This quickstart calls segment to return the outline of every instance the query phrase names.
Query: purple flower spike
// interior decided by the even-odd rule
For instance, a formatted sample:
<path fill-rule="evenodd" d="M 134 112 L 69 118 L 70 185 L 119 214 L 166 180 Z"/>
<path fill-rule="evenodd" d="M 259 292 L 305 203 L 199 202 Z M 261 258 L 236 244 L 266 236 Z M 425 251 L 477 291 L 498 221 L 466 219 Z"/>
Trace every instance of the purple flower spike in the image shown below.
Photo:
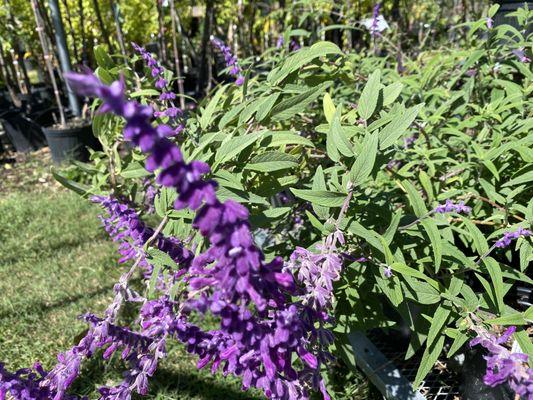
<path fill-rule="evenodd" d="M 366 19 L 361 22 L 369 31 L 371 36 L 376 37 L 380 36 L 383 31 L 389 28 L 389 26 L 387 22 L 381 14 L 380 16 L 381 3 L 376 3 L 373 9 L 373 14 L 372 18 Z"/>
<path fill-rule="evenodd" d="M 531 236 L 532 232 L 529 230 L 522 227 L 518 227 L 516 231 L 508 232 L 504 233 L 503 237 L 498 240 L 495 244 L 494 246 L 500 248 L 505 248 L 509 246 L 513 240 L 515 240 L 519 238 L 520 237 L 527 237 Z"/>
<path fill-rule="evenodd" d="M 333 358 L 327 351 L 334 338 L 325 326 L 333 320 L 320 305 L 331 303 L 332 283 L 340 277 L 341 259 L 334 251 L 336 242 L 344 243 L 344 239 L 338 230 L 327 238 L 322 256 L 321 271 L 309 271 L 311 282 L 316 283 L 311 292 L 306 291 L 307 285 L 299 285 L 278 256 L 268 263 L 252 237 L 248 209 L 232 200 L 220 201 L 216 195 L 216 183 L 203 177 L 211 171 L 207 164 L 197 160 L 186 163 L 179 148 L 167 138 L 172 128 L 161 124 L 155 128 L 152 124 L 152 112 L 150 108 L 125 98 L 124 88 L 120 85 L 113 91 L 101 83 L 88 90 L 89 94 L 100 95 L 106 107 L 125 119 L 124 139 L 136 145 L 148 155 L 145 167 L 151 171 L 159 170 L 157 182 L 176 191 L 175 209 L 188 209 L 196 213 L 192 225 L 206 238 L 207 250 L 180 263 L 186 265 L 186 290 L 181 309 L 169 303 L 167 292 L 140 315 L 143 332 L 138 333 L 112 326 L 109 322 L 88 318 L 98 345 L 103 337 L 110 346 L 106 356 L 121 348 L 130 369 L 121 385 L 101 389 L 102 399 L 129 399 L 132 392 L 146 393 L 148 382 L 157 365 L 157 360 L 164 356 L 165 337 L 174 337 L 186 344 L 187 350 L 199 356 L 198 367 L 210 365 L 213 373 L 220 369 L 226 374 L 241 376 L 244 390 L 253 386 L 262 390 L 269 399 L 290 400 L 309 399 L 311 390 L 322 392 L 324 398 L 329 399 L 319 370 Z M 112 213 L 127 213 L 120 229 L 110 228 L 117 239 L 126 230 L 128 236 L 142 238 L 145 244 L 151 232 L 133 215 L 129 215 L 128 207 L 116 205 L 112 199 L 96 198 L 105 207 L 119 207 Z M 206 332 L 187 322 L 186 317 L 192 311 L 211 313 L 220 320 L 220 330 Z M 117 287 L 117 301 L 112 304 L 109 315 L 116 315 L 125 288 L 120 283 Z M 133 250 L 138 255 L 142 250 L 128 242 L 124 249 L 125 256 L 131 259 Z M 292 303 L 286 300 L 298 295 L 302 300 Z M 230 61 L 236 66 L 236 59 L 231 56 Z M 301 360 L 302 364 L 294 363 L 295 358 Z"/>
<path fill-rule="evenodd" d="M 236 78 L 235 84 L 240 87 L 244 82 L 244 78 L 242 74 L 242 70 L 238 63 L 238 60 L 236 56 L 232 54 L 231 49 L 226 45 L 218 38 L 212 37 L 210 42 L 221 52 L 225 59 L 226 67 L 230 69 L 229 71 L 230 75 Z"/>
<path fill-rule="evenodd" d="M 477 332 L 478 336 L 470 342 L 470 346 L 482 345 L 489 353 L 485 356 L 487 363 L 487 370 L 483 380 L 485 384 L 492 387 L 507 383 L 514 392 L 522 398 L 529 400 L 533 399 L 533 369 L 527 367 L 528 355 L 511 351 L 503 345 L 509 341 L 516 328 L 513 326 L 509 328 L 499 337 L 481 327 L 476 326 L 472 328 Z"/>
<path fill-rule="evenodd" d="M 463 213 L 467 214 L 471 212 L 471 207 L 465 205 L 463 200 L 460 202 L 456 204 L 452 201 L 448 199 L 449 200 L 446 200 L 445 204 L 441 204 L 435 207 L 433 211 L 436 213 L 442 214 L 447 213 L 454 212 L 459 213 Z"/>

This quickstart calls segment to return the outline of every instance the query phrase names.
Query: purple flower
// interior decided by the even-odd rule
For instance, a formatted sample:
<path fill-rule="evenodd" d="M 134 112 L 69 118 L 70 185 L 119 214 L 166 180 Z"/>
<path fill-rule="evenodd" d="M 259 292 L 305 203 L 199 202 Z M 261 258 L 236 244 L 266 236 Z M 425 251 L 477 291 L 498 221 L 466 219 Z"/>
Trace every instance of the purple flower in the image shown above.
<path fill-rule="evenodd" d="M 383 267 L 383 273 L 386 278 L 391 278 L 393 276 L 393 272 L 391 267 Z"/>
<path fill-rule="evenodd" d="M 115 242 L 120 242 L 119 251 L 122 257 L 119 261 L 121 263 L 136 259 L 139 255 L 143 255 L 139 266 L 144 269 L 147 277 L 151 275 L 152 267 L 147 261 L 144 255 L 143 244 L 154 234 L 153 230 L 144 224 L 135 210 L 111 197 L 93 196 L 92 201 L 99 204 L 106 209 L 108 213 L 107 217 L 99 216 L 105 229 Z M 179 265 L 186 268 L 192 260 L 192 255 L 180 242 L 173 238 L 166 238 L 160 233 L 155 243 L 160 250 L 166 253 Z"/>
<path fill-rule="evenodd" d="M 441 204 L 436 206 L 433 211 L 433 212 L 441 214 L 453 212 L 459 213 L 463 213 L 467 214 L 471 212 L 471 208 L 470 207 L 465 205 L 463 200 L 460 202 L 456 204 L 452 201 L 448 199 L 447 199 L 445 203 L 446 204 Z"/>
<path fill-rule="evenodd" d="M 528 63 L 532 61 L 531 60 L 525 53 L 525 52 L 524 48 L 520 48 L 518 49 L 512 50 L 512 53 L 518 58 L 520 62 L 524 63 Z"/>
<path fill-rule="evenodd" d="M 283 47 L 284 43 L 284 39 L 283 35 L 280 35 L 277 40 L 276 44 L 276 48 L 280 49 L 281 48 Z"/>
<path fill-rule="evenodd" d="M 493 27 L 494 20 L 490 17 L 486 17 L 486 24 L 488 29 L 492 29 Z"/>
<path fill-rule="evenodd" d="M 231 49 L 226 45 L 218 38 L 212 37 L 210 42 L 221 52 L 225 59 L 226 67 L 230 69 L 229 71 L 230 75 L 236 78 L 235 82 L 237 86 L 241 86 L 244 82 L 244 77 L 242 74 L 242 70 L 240 67 L 236 56 L 232 54 Z"/>
<path fill-rule="evenodd" d="M 381 7 L 381 3 L 376 3 L 373 9 L 373 14 L 372 18 L 366 19 L 361 22 L 369 30 L 371 37 L 376 37 L 380 35 L 383 31 L 389 28 L 388 24 L 382 15 L 379 14 Z"/>
<path fill-rule="evenodd" d="M 527 237 L 531 236 L 532 232 L 529 230 L 522 227 L 518 227 L 515 231 L 509 232 L 505 232 L 503 236 L 503 237 L 496 241 L 497 242 L 493 245 L 496 247 L 501 248 L 505 248 L 509 246 L 513 240 L 515 240 L 519 238 L 520 237 Z"/>
<path fill-rule="evenodd" d="M 494 387 L 504 383 L 508 383 L 512 390 L 517 394 L 525 399 L 533 399 L 533 369 L 527 367 L 528 355 L 509 351 L 504 345 L 509 340 L 516 329 L 514 326 L 509 327 L 499 338 L 494 334 L 485 330 L 484 328 L 476 326 L 472 328 L 477 332 L 478 336 L 470 342 L 470 346 L 481 345 L 489 352 L 485 357 L 487 364 L 487 370 L 484 379 L 484 383 L 489 386 Z"/>
<path fill-rule="evenodd" d="M 325 349 L 331 344 L 332 336 L 323 325 L 332 322 L 325 311 L 311 306 L 330 302 L 333 281 L 338 279 L 341 265 L 340 257 L 333 252 L 336 241 L 343 243 L 342 233 L 336 232 L 327 239 L 323 251 L 322 276 L 313 272 L 312 281 L 318 284 L 309 292 L 300 293 L 302 301 L 292 304 L 286 300 L 298 292 L 292 274 L 284 269 L 283 261 L 278 257 L 266 263 L 263 253 L 255 246 L 246 208 L 230 199 L 222 203 L 216 198 L 216 182 L 202 178 L 211 171 L 208 165 L 200 161 L 185 162 L 179 148 L 167 138 L 170 127 L 161 124 L 156 128 L 151 124 L 152 112 L 150 108 L 125 99 L 123 85 L 121 97 L 115 91 L 112 97 L 107 87 L 97 83 L 92 90 L 94 95 L 101 95 L 106 110 L 111 110 L 125 119 L 124 138 L 141 148 L 147 155 L 146 168 L 151 171 L 158 170 L 157 183 L 174 188 L 178 194 L 174 207 L 178 209 L 187 208 L 196 212 L 192 225 L 206 238 L 207 250 L 197 255 L 187 266 L 187 291 L 182 310 L 203 312 L 207 310 L 220 319 L 220 330 L 205 332 L 187 322 L 185 316 L 169 306 L 165 308 L 174 319 L 173 326 L 165 319 L 165 328 L 160 335 L 149 331 L 157 322 L 145 323 L 142 336 L 150 340 L 149 349 L 137 344 L 131 334 L 124 336 L 134 341 L 137 358 L 129 359 L 130 369 L 123 383 L 115 388 L 103 388 L 102 396 L 126 398 L 133 389 L 141 394 L 146 391 L 148 379 L 157 363 L 157 346 L 164 347 L 163 336 L 173 336 L 185 343 L 188 351 L 198 354 L 200 367 L 210 364 L 213 372 L 222 367 L 224 374 L 231 373 L 242 377 L 244 389 L 253 386 L 263 390 L 267 397 L 278 399 L 307 399 L 311 390 L 321 391 L 325 398 L 329 398 L 320 374 L 321 365 L 332 359 Z M 114 211 L 120 215 L 112 221 L 121 221 L 121 229 L 110 228 L 113 235 L 119 236 L 126 231 L 128 236 L 145 239 L 151 233 L 123 206 Z M 108 313 L 111 318 L 117 312 L 120 296 L 127 288 L 119 284 L 117 290 L 117 300 Z M 125 251 L 127 258 L 142 251 L 133 240 L 134 246 L 127 244 Z M 91 91 L 85 83 L 94 78 L 75 76 L 74 81 Z M 104 206 L 115 207 L 113 200 L 97 198 Z M 121 335 L 116 335 L 109 343 L 121 346 Z M 297 357 L 303 362 L 299 368 L 292 362 Z M 236 58 L 228 56 L 229 61 L 236 65 Z M 163 309 L 154 306 L 150 312 Z M 95 329 L 105 323 L 96 322 Z"/>
<path fill-rule="evenodd" d="M 411 137 L 404 138 L 404 149 L 407 149 L 412 147 L 414 143 L 417 139 L 417 136 L 415 135 L 413 136 L 409 136 Z"/>

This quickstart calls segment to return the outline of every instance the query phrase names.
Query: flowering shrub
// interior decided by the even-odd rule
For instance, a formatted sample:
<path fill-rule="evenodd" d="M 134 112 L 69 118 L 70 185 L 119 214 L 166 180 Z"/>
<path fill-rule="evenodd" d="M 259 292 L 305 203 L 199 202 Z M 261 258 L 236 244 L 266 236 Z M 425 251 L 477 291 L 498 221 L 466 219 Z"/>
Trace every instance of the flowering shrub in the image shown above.
<path fill-rule="evenodd" d="M 108 233 L 120 244 L 121 262 L 133 263 L 115 286 L 115 298 L 103 316 L 84 315 L 90 329 L 81 342 L 58 357 L 58 364 L 47 372 L 40 366 L 12 374 L 0 365 L 0 398 L 8 392 L 18 398 L 77 398 L 67 393 L 84 359 L 100 355 L 106 359 L 118 351 L 129 369 L 121 383 L 100 389 L 101 399 L 129 399 L 133 393 L 144 394 L 170 339 L 181 341 L 198 359 L 198 366 L 241 377 L 244 389 L 258 387 L 271 399 L 303 399 L 315 391 L 329 399 L 323 367 L 333 359 L 330 346 L 348 331 L 405 324 L 411 332 L 407 357 L 424 352 L 414 385 L 419 385 L 438 359 L 479 344 L 488 350 L 486 384 L 507 384 L 526 399 L 532 397 L 531 343 L 526 329 L 533 316 L 512 298 L 516 285 L 532 285 L 526 270 L 532 257 L 531 236 L 533 205 L 528 187 L 531 181 L 531 67 L 523 48 L 527 40 L 518 30 L 488 23 L 496 9 L 491 7 L 488 17 L 470 24 L 470 37 L 463 50 L 419 53 L 417 60 L 399 60 L 395 57 L 345 53 L 332 43 L 321 41 L 291 51 L 284 37 L 257 70 L 248 71 L 218 38 L 212 43 L 222 53 L 234 81 L 218 86 L 196 110 L 187 113 L 173 106 L 172 79 L 143 48 L 135 45 L 147 71 L 139 74 L 134 61 L 122 67 L 96 48 L 99 67 L 94 74 L 70 75 L 70 83 L 83 95 L 96 97 L 94 129 L 105 151 L 93 153 L 94 166 L 84 167 L 91 176 L 88 186 L 59 177 L 63 183 L 103 206 L 106 215 L 101 219 Z M 125 302 L 138 305 L 138 318 L 129 326 L 119 326 L 117 318 Z M 192 316 L 210 313 L 218 322 L 216 330 L 193 324 Z M 377 47 L 386 33 L 378 28 L 380 14 L 377 6 L 370 27 Z M 148 198 L 161 222 L 157 228 L 150 228 L 146 220 Z M 136 291 L 129 282 L 138 269 L 143 273 L 144 292 Z M 512 326 L 500 338 L 497 333 L 500 326 Z"/>

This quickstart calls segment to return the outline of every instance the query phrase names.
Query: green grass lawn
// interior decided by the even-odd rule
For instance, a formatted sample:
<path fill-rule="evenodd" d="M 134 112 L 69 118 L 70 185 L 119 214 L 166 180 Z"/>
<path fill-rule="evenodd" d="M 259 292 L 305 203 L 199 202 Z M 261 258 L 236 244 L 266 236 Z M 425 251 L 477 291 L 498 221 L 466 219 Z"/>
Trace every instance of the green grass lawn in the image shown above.
<path fill-rule="evenodd" d="M 11 370 L 29 366 L 39 359 L 47 369 L 54 365 L 57 353 L 73 345 L 77 336 L 84 332 L 86 325 L 77 319 L 78 315 L 87 312 L 101 313 L 112 298 L 112 287 L 125 266 L 117 266 L 116 245 L 109 240 L 97 217 L 99 209 L 85 200 L 63 190 L 49 189 L 38 193 L 16 190 L 0 196 L 0 359 Z M 152 381 L 150 399 L 242 399 L 259 398 L 240 391 L 240 385 L 236 379 L 223 379 L 220 374 L 213 376 L 206 371 L 197 371 L 194 359 L 187 354 L 180 345 L 171 345 L 169 359 L 164 362 Z M 75 392 L 95 398 L 95 388 L 100 385 L 116 383 L 120 378 L 121 365 L 117 360 L 109 366 L 96 358 L 87 362 L 82 375 L 74 387 Z"/>

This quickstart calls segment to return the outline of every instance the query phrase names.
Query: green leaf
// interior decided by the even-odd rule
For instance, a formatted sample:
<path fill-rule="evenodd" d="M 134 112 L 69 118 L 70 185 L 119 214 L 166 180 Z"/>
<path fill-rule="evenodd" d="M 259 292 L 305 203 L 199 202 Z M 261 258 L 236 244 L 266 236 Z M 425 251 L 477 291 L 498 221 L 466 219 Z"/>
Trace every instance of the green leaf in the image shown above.
<path fill-rule="evenodd" d="M 341 107 L 338 107 L 332 119 L 332 120 L 329 132 L 327 136 L 327 140 L 332 142 L 331 144 L 327 144 L 327 147 L 334 146 L 339 153 L 346 157 L 353 157 L 353 152 L 351 143 L 345 135 L 340 122 L 340 117 Z"/>
<path fill-rule="evenodd" d="M 252 170 L 262 172 L 270 172 L 289 168 L 293 168 L 298 166 L 298 159 L 291 155 L 282 152 L 276 151 L 268 151 L 270 152 L 265 152 L 254 157 L 249 164 L 247 164 L 242 168 L 245 169 Z"/>
<path fill-rule="evenodd" d="M 398 97 L 400 94 L 403 88 L 403 84 L 399 82 L 396 82 L 388 86 L 383 89 L 383 106 L 386 106 L 393 103 Z"/>
<path fill-rule="evenodd" d="M 395 271 L 403 275 L 414 277 L 421 279 L 429 283 L 433 288 L 438 289 L 439 287 L 438 282 L 429 277 L 425 274 L 411 267 L 410 267 L 403 263 L 395 262 L 389 266 Z"/>
<path fill-rule="evenodd" d="M 533 344 L 530 337 L 528 332 L 524 328 L 520 328 L 512 335 L 517 341 L 523 353 L 527 354 L 529 357 L 528 362 L 530 367 L 533 368 Z"/>
<path fill-rule="evenodd" d="M 331 82 L 324 82 L 323 84 L 313 87 L 306 91 L 295 96 L 289 98 L 282 101 L 273 108 L 271 114 L 271 119 L 275 121 L 280 121 L 288 119 L 292 117 L 297 113 L 305 111 L 306 107 L 317 99 L 327 87 L 331 86 Z"/>
<path fill-rule="evenodd" d="M 519 185 L 533 181 L 533 170 L 531 170 L 503 184 L 502 187 L 506 187 Z"/>
<path fill-rule="evenodd" d="M 427 218 L 429 219 L 423 219 L 420 223 L 426 232 L 429 238 L 431 245 L 432 251 L 434 255 L 435 269 L 436 273 L 440 268 L 442 257 L 442 241 L 440 233 L 436 224 L 433 219 Z"/>
<path fill-rule="evenodd" d="M 440 304 L 433 316 L 428 334 L 427 341 L 427 346 L 431 346 L 438 335 L 441 331 L 447 320 L 451 312 L 451 309 Z"/>
<path fill-rule="evenodd" d="M 212 119 L 213 113 L 214 113 L 221 98 L 225 91 L 226 87 L 222 86 L 215 94 L 211 99 L 207 106 L 203 111 L 201 116 L 199 120 L 200 125 L 202 129 L 206 129 L 210 124 Z"/>
<path fill-rule="evenodd" d="M 432 369 L 435 363 L 436 363 L 443 348 L 445 340 L 445 336 L 443 334 L 433 345 L 427 346 L 422 356 L 422 360 L 416 375 L 413 387 L 417 389 L 419 387 L 423 380 Z"/>
<path fill-rule="evenodd" d="M 144 177 L 152 175 L 152 173 L 146 170 L 144 166 L 141 163 L 137 162 L 131 162 L 126 168 L 121 171 L 120 175 L 125 178 L 127 179 L 131 179 Z"/>
<path fill-rule="evenodd" d="M 267 98 L 256 113 L 256 118 L 258 122 L 261 122 L 267 118 L 279 97 L 280 97 L 281 93 L 277 92 L 279 93 L 274 93 L 268 96 Z"/>
<path fill-rule="evenodd" d="M 492 287 L 494 291 L 495 298 L 497 307 L 500 314 L 504 311 L 505 307 L 503 298 L 505 293 L 503 283 L 503 278 L 501 269 L 497 261 L 490 257 L 488 257 L 483 260 L 483 262 L 489 273 L 491 279 Z"/>
<path fill-rule="evenodd" d="M 370 76 L 362 92 L 357 109 L 359 114 L 362 119 L 367 120 L 371 117 L 375 110 L 377 105 L 380 91 L 380 80 L 381 74 L 380 70 L 375 70 Z"/>
<path fill-rule="evenodd" d="M 163 217 L 168 214 L 168 212 L 174 209 L 173 205 L 177 197 L 177 193 L 174 188 L 163 187 L 159 193 L 154 200 L 154 206 L 158 215 L 161 217 Z"/>
<path fill-rule="evenodd" d="M 80 195 L 84 195 L 88 193 L 90 189 L 90 187 L 86 185 L 76 182 L 65 177 L 59 173 L 53 170 L 52 169 L 52 174 L 54 178 L 57 181 L 62 185 L 68 189 L 71 190 Z"/>
<path fill-rule="evenodd" d="M 275 85 L 278 84 L 290 74 L 319 57 L 335 54 L 339 55 L 343 54 L 339 47 L 331 42 L 321 41 L 314 44 L 310 47 L 303 48 L 286 59 L 282 67 L 277 70 L 273 70 L 268 76 L 267 80 Z"/>
<path fill-rule="evenodd" d="M 338 192 L 329 191 L 323 190 L 311 190 L 297 189 L 292 188 L 290 189 L 295 196 L 302 199 L 321 206 L 330 207 L 341 207 L 346 197 L 346 194 Z"/>
<path fill-rule="evenodd" d="M 403 277 L 414 292 L 413 291 L 414 300 L 422 304 L 434 304 L 440 301 L 441 297 L 437 289 L 433 288 L 429 283 L 419 281 L 408 276 L 404 274 Z"/>
<path fill-rule="evenodd" d="M 132 98 L 141 97 L 148 97 L 159 96 L 160 94 L 160 92 L 154 89 L 141 89 L 130 94 L 131 99 Z"/>
<path fill-rule="evenodd" d="M 321 165 L 319 165 L 317 169 L 313 178 L 312 190 L 316 191 L 321 190 L 327 190 L 327 186 L 326 186 L 324 173 Z M 312 205 L 314 211 L 322 220 L 326 220 L 329 216 L 329 208 L 315 204 Z"/>
<path fill-rule="evenodd" d="M 277 147 L 287 145 L 301 145 L 309 147 L 315 147 L 314 143 L 310 140 L 296 133 L 288 131 L 267 131 L 266 135 L 270 135 L 265 137 L 265 141 L 269 140 L 266 145 L 268 147 Z"/>
<path fill-rule="evenodd" d="M 371 134 L 367 134 L 364 139 L 362 145 L 362 149 L 352 167 L 350 173 L 350 180 L 355 185 L 359 185 L 365 181 L 370 175 L 373 169 L 377 154 L 378 136 L 375 132 Z"/>
<path fill-rule="evenodd" d="M 526 321 L 523 314 L 521 313 L 513 313 L 497 318 L 491 319 L 485 322 L 495 325 L 502 325 L 506 326 L 511 325 L 524 325 L 528 324 L 528 321 Z"/>
<path fill-rule="evenodd" d="M 424 202 L 421 196 L 415 187 L 408 181 L 403 181 L 402 184 L 406 191 L 411 205 L 416 216 L 419 218 L 426 215 L 428 211 Z"/>
<path fill-rule="evenodd" d="M 466 333 L 460 332 L 459 332 L 447 353 L 447 357 L 450 358 L 459 350 L 461 349 L 463 345 L 467 342 L 470 337 Z"/>
<path fill-rule="evenodd" d="M 488 252 L 489 248 L 488 244 L 486 239 L 478 227 L 467 217 L 461 216 L 462 219 L 473 241 L 474 247 L 480 256 Z"/>
<path fill-rule="evenodd" d="M 380 149 L 383 150 L 389 147 L 395 143 L 401 136 L 403 136 L 418 114 L 420 110 L 424 105 L 420 104 L 415 106 L 408 109 L 400 115 L 394 117 L 394 119 L 379 132 L 380 145 Z"/>
<path fill-rule="evenodd" d="M 226 142 L 222 143 L 215 155 L 215 160 L 217 165 L 223 163 L 227 161 L 235 158 L 246 148 L 251 145 L 263 135 L 265 131 L 258 131 L 260 132 L 255 132 L 245 135 L 235 137 L 230 139 Z"/>
<path fill-rule="evenodd" d="M 336 112 L 336 108 L 328 92 L 324 95 L 323 102 L 323 108 L 324 112 L 327 122 L 331 124 L 334 116 Z"/>
<path fill-rule="evenodd" d="M 96 63 L 97 61 L 98 66 L 106 70 L 109 70 L 114 67 L 114 65 L 113 61 L 109 55 L 108 54 L 103 45 L 99 45 L 94 48 L 94 52 Z"/>

